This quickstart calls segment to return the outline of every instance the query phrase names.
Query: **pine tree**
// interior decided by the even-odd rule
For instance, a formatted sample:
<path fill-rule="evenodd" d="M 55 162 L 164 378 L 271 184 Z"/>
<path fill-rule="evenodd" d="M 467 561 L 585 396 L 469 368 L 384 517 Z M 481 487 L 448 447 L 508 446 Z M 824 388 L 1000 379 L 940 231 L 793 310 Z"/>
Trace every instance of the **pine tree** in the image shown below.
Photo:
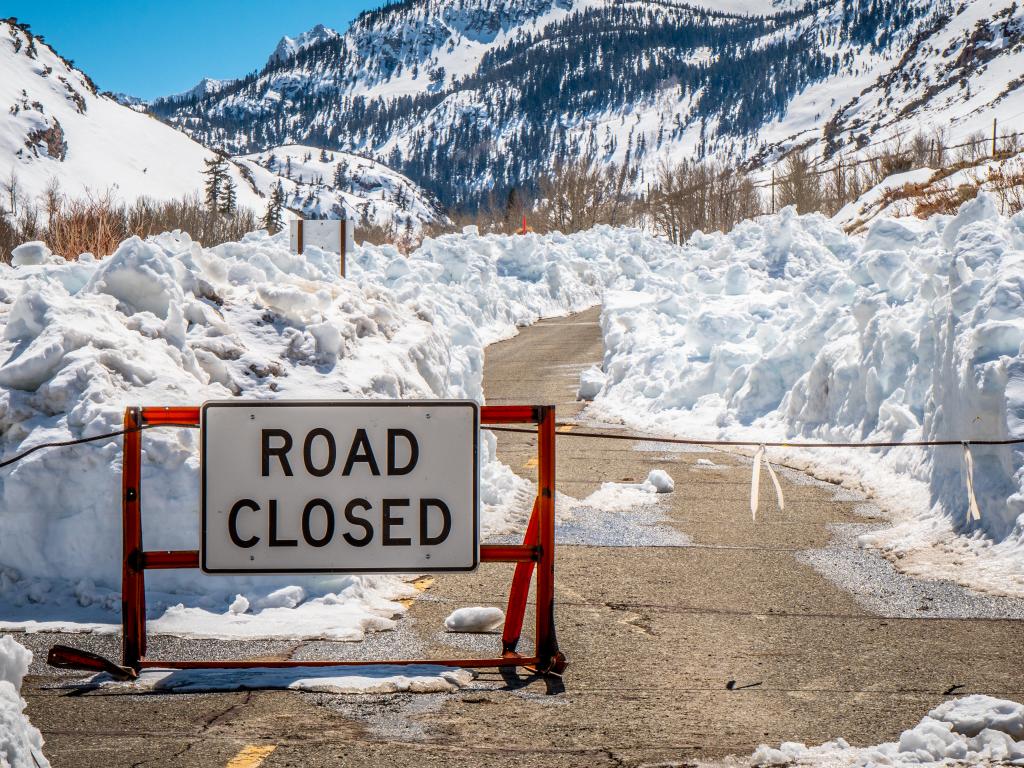
<path fill-rule="evenodd" d="M 226 216 L 233 216 L 237 211 L 237 187 L 234 181 L 228 176 L 225 181 L 223 199 L 220 206 L 220 213 Z"/>
<path fill-rule="evenodd" d="M 333 182 L 333 186 L 339 191 L 344 188 L 348 181 L 347 170 L 347 164 L 343 161 L 341 161 L 336 164 Z"/>
<path fill-rule="evenodd" d="M 204 159 L 205 169 L 202 173 L 206 178 L 205 187 L 205 200 L 207 207 L 211 210 L 216 211 L 220 209 L 222 196 L 222 188 L 228 177 L 228 167 L 227 160 L 222 156 L 218 155 L 210 159 Z"/>
<path fill-rule="evenodd" d="M 284 203 L 284 189 L 280 180 L 272 192 L 266 212 L 261 223 L 266 230 L 271 234 L 275 234 L 283 228 L 283 220 L 282 216 Z"/>
<path fill-rule="evenodd" d="M 329 162 L 329 158 L 325 149 L 321 149 L 321 153 L 319 159 L 321 163 L 325 163 Z"/>

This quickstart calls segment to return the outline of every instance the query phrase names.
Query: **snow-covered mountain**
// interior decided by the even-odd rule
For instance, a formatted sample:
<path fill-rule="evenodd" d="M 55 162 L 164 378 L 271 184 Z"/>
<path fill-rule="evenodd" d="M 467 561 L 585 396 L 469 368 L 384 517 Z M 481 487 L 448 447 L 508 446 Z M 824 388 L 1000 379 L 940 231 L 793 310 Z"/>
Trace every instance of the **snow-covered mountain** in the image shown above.
<path fill-rule="evenodd" d="M 111 95 L 99 94 L 91 80 L 14 20 L 0 21 L 0 178 L 6 187 L 0 200 L 0 213 L 11 208 L 7 187 L 13 175 L 20 199 L 37 200 L 55 179 L 63 193 L 72 197 L 108 193 L 128 201 L 144 196 L 163 200 L 202 192 L 204 161 L 215 154 L 185 134 L 139 110 L 139 105 L 125 106 Z M 339 151 L 324 153 L 312 147 L 289 145 L 234 159 L 227 168 L 236 184 L 239 203 L 261 214 L 279 181 L 285 193 L 285 206 L 294 213 L 310 218 L 334 218 L 343 214 L 361 223 L 393 228 L 396 234 L 418 233 L 423 225 L 445 221 L 437 201 L 408 178 L 371 159 Z M 215 93 L 217 81 L 204 81 L 207 95 Z"/>
<path fill-rule="evenodd" d="M 408 178 L 373 160 L 340 151 L 328 151 L 300 145 L 286 145 L 262 152 L 234 158 L 235 164 L 242 168 L 245 176 L 260 194 L 268 197 L 279 183 L 285 194 L 285 206 L 308 219 L 345 218 L 356 220 L 360 224 L 395 228 L 396 234 L 419 232 L 424 224 L 441 223 L 446 219 L 437 202 Z"/>
<path fill-rule="evenodd" d="M 321 24 L 317 24 L 310 30 L 301 34 L 296 39 L 286 35 L 282 37 L 275 49 L 268 59 L 266 66 L 270 67 L 276 64 L 285 63 L 299 52 L 319 43 L 336 39 L 340 36 L 338 32 Z"/>
<path fill-rule="evenodd" d="M 361 15 L 344 35 L 316 42 L 213 96 L 190 99 L 155 112 L 208 145 L 246 153 L 289 142 L 354 151 L 381 159 L 454 205 L 530 182 L 556 158 L 590 157 L 635 165 L 634 187 L 641 190 L 665 160 L 702 157 L 769 162 L 798 144 L 825 156 L 887 138 L 892 128 L 949 127 L 952 140 L 997 116 L 1008 125 L 1019 81 L 1020 10 L 1014 0 L 705 0 L 689 3 L 667 0 L 409 0 Z"/>
<path fill-rule="evenodd" d="M 217 79 L 204 77 L 193 87 L 185 91 L 161 97 L 153 101 L 172 102 L 181 101 L 189 99 L 202 98 L 216 94 L 237 82 L 235 79 Z"/>
<path fill-rule="evenodd" d="M 452 202 L 492 189 L 522 184 L 557 157 L 592 153 L 606 160 L 628 159 L 651 172 L 664 157 L 714 151 L 751 154 L 764 147 L 753 134 L 784 113 L 790 100 L 842 69 L 838 50 L 859 45 L 865 16 L 881 34 L 870 44 L 885 45 L 929 12 L 923 0 L 879 0 L 863 9 L 857 0 L 835 0 L 766 16 L 749 15 L 752 2 L 706 2 L 748 12 L 732 16 L 716 9 L 654 0 L 467 0 L 457 5 L 439 0 L 413 0 L 361 15 L 343 37 L 317 43 L 214 96 L 185 101 L 159 113 L 209 145 L 232 151 L 251 151 L 290 140 L 354 150 L 381 158 Z M 820 45 L 825 29 L 835 38 L 831 48 Z M 851 29 L 836 29 L 834 11 Z M 884 32 L 885 22 L 900 21 L 895 32 Z"/>
<path fill-rule="evenodd" d="M 9 20 L 0 20 L 0 176 L 7 186 L 13 176 L 23 197 L 37 199 L 55 178 L 65 195 L 110 194 L 128 201 L 142 196 L 166 200 L 200 191 L 204 161 L 215 155 L 186 135 L 144 113 L 140 113 L 98 93 L 94 83 L 26 29 Z M 238 186 L 238 203 L 261 212 L 266 205 L 243 178 L 240 170 L 234 167 L 229 170 Z M 11 206 L 7 190 L 0 203 L 6 210 Z"/>

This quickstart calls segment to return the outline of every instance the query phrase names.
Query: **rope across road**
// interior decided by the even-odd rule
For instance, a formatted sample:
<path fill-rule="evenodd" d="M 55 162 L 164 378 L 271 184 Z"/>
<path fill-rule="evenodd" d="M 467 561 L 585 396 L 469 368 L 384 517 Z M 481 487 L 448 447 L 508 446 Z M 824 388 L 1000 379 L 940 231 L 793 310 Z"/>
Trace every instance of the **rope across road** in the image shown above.
<path fill-rule="evenodd" d="M 984 440 L 978 439 L 960 440 L 889 441 L 843 442 L 778 441 L 751 441 L 680 438 L 634 434 L 614 434 L 574 430 L 564 431 L 566 427 L 575 426 L 567 423 L 559 423 L 556 437 L 566 437 L 591 438 L 688 445 L 697 446 L 802 448 L 879 448 L 984 445 L 992 446 L 1024 444 L 1024 438 L 1016 438 L 997 440 Z M 536 434 L 536 430 L 522 428 L 481 425 L 489 431 L 528 434 Z"/>
<path fill-rule="evenodd" d="M 567 437 L 714 447 L 755 448 L 756 452 L 754 458 L 750 507 L 752 516 L 756 521 L 758 505 L 760 469 L 763 463 L 771 478 L 780 510 L 784 510 L 785 504 L 781 487 L 765 452 L 766 448 L 815 449 L 839 449 L 960 446 L 963 450 L 966 472 L 968 507 L 968 519 L 979 520 L 981 515 L 974 488 L 974 461 L 969 446 L 1000 446 L 1024 444 L 1024 438 L 950 440 L 834 442 L 730 440 L 718 440 L 585 431 L 575 430 L 575 424 L 562 422 L 556 425 L 556 437 Z M 0 463 L 0 468 L 8 467 L 43 449 L 89 444 L 151 428 L 175 426 L 197 428 L 195 424 L 153 424 L 108 432 L 83 438 L 37 444 Z M 481 427 L 496 432 L 536 435 L 536 431 L 532 429 L 485 424 Z"/>
<path fill-rule="evenodd" d="M 970 446 L 1000 446 L 1024 444 L 1024 438 L 951 440 L 833 442 L 787 441 L 721 440 L 671 437 L 585 431 L 574 430 L 575 425 L 563 422 L 556 425 L 556 437 L 569 437 L 683 445 L 716 448 L 756 448 L 753 460 L 750 503 L 751 516 L 756 521 L 759 503 L 760 487 L 760 470 L 762 465 L 767 469 L 774 488 L 779 509 L 784 512 L 785 502 L 781 486 L 765 451 L 769 448 L 814 449 L 838 449 L 960 446 L 963 451 L 963 458 L 966 469 L 965 473 L 968 521 L 981 519 L 981 511 L 976 497 L 974 477 L 974 460 Z M 537 434 L 534 430 L 514 427 L 482 425 L 491 431 L 524 434 Z"/>

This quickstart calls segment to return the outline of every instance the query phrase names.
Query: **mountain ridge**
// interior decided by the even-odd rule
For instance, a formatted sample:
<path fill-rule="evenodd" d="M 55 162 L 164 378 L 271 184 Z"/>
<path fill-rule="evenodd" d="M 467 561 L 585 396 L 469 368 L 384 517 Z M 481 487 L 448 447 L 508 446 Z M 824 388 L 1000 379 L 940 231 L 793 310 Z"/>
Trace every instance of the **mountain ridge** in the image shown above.
<path fill-rule="evenodd" d="M 693 156 L 741 162 L 776 158 L 814 133 L 820 134 L 838 109 L 885 76 L 923 28 L 942 15 L 940 5 L 924 0 L 818 0 L 769 6 L 770 13 L 752 14 L 750 3 L 688 3 L 663 0 L 463 0 L 406 0 L 361 14 L 341 37 L 309 46 L 218 93 L 153 111 L 204 143 L 232 152 L 249 152 L 286 141 L 363 153 L 402 171 L 452 205 L 474 205 L 514 187 L 528 187 L 538 174 L 560 161 L 589 157 L 601 163 L 630 163 L 633 189 L 642 190 L 663 163 Z M 849 142 L 844 138 L 818 151 L 829 154 Z"/>

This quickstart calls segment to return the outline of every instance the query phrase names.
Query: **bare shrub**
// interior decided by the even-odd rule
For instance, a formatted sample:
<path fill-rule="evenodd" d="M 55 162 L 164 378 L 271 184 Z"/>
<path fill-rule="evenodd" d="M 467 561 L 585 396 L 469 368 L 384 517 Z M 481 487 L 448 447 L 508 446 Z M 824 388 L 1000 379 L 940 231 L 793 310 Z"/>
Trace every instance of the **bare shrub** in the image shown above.
<path fill-rule="evenodd" d="M 589 229 L 599 224 L 622 225 L 633 221 L 635 198 L 626 191 L 628 182 L 632 176 L 630 167 L 613 165 L 601 166 L 590 157 L 571 163 L 556 162 L 549 174 L 540 179 L 538 186 L 538 201 L 535 205 L 533 215 L 534 228 L 540 231 L 556 231 L 570 233 Z M 506 211 L 503 215 L 509 226 L 513 224 Z"/>
<path fill-rule="evenodd" d="M 1000 168 L 992 170 L 985 186 L 995 194 L 999 202 L 1001 211 L 1004 215 L 1013 215 L 1024 210 L 1024 159 L 1017 157 L 1013 161 L 1003 164 Z"/>
<path fill-rule="evenodd" d="M 240 209 L 229 215 L 209 210 L 196 195 L 164 202 L 142 197 L 131 204 L 120 203 L 109 193 L 70 199 L 61 194 L 59 186 L 54 180 L 35 204 L 21 199 L 16 210 L 0 210 L 0 261 L 9 262 L 13 247 L 30 240 L 43 240 L 53 252 L 72 259 L 87 251 L 101 257 L 111 254 L 123 240 L 134 235 L 145 237 L 167 231 L 181 230 L 203 245 L 210 246 L 237 239 L 257 228 L 257 220 L 252 210 Z M 11 187 L 19 189 L 15 177 L 4 184 L 6 193 Z"/>
<path fill-rule="evenodd" d="M 113 253 L 117 246 L 128 234 L 122 207 L 113 202 L 109 196 L 90 197 L 65 201 L 50 218 L 45 232 L 41 238 L 46 241 L 51 250 L 69 259 L 88 252 L 100 257 Z"/>
<path fill-rule="evenodd" d="M 983 131 L 976 131 L 959 143 L 963 145 L 957 148 L 956 158 L 956 162 L 964 164 L 972 164 L 988 156 L 990 140 Z"/>
<path fill-rule="evenodd" d="M 783 167 L 783 175 L 778 184 L 778 207 L 794 205 L 801 214 L 822 210 L 825 200 L 822 178 L 814 169 L 810 160 L 806 153 L 798 150 L 793 152 L 787 157 Z"/>
<path fill-rule="evenodd" d="M 651 218 L 655 230 L 677 243 L 681 243 L 696 231 L 727 231 L 740 221 L 763 213 L 763 204 L 756 188 L 749 178 L 736 167 L 719 164 L 685 161 L 672 166 L 662 166 L 657 183 L 648 196 L 647 212 Z"/>

